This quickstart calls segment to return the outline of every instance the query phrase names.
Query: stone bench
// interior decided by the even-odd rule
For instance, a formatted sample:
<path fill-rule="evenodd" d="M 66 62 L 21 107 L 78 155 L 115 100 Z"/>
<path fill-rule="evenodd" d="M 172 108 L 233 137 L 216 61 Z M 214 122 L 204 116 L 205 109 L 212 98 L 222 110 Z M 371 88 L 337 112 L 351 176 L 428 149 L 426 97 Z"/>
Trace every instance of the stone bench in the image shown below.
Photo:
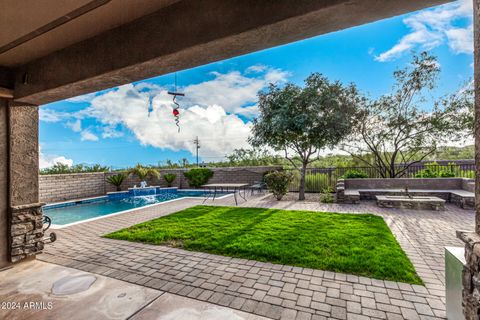
<path fill-rule="evenodd" d="M 468 191 L 459 189 L 457 190 L 445 190 L 423 189 L 409 189 L 408 192 L 415 196 L 433 196 L 455 204 L 461 208 L 466 209 L 475 209 L 475 193 Z M 362 200 L 376 200 L 376 195 L 383 195 L 398 196 L 405 195 L 405 189 L 346 189 L 343 191 L 344 197 L 343 202 L 348 203 L 358 203 Z"/>

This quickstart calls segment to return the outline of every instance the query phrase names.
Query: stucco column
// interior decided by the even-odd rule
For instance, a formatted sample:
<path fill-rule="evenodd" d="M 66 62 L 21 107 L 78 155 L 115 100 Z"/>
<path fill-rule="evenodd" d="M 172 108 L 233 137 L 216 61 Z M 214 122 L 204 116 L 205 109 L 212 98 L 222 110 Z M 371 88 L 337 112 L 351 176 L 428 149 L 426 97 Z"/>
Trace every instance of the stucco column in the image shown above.
<path fill-rule="evenodd" d="M 38 105 L 19 105 L 10 101 L 7 108 L 8 140 L 8 164 L 9 230 L 8 238 L 9 258 L 11 262 L 16 262 L 28 257 L 32 257 L 43 250 L 43 219 L 41 207 L 42 205 L 39 201 L 38 180 L 39 160 L 38 137 Z"/>
<path fill-rule="evenodd" d="M 476 232 L 470 231 L 457 231 L 457 235 L 465 244 L 465 252 L 466 264 L 464 268 L 462 276 L 463 288 L 463 308 L 465 319 L 469 320 L 480 319 L 480 16 L 480 0 L 473 0 L 474 14 L 474 78 L 475 100 L 475 157 L 476 171 L 475 194 L 475 207 L 476 211 L 474 228 Z"/>
<path fill-rule="evenodd" d="M 0 98 L 0 268 L 4 267 L 10 263 L 9 248 L 9 199 L 8 176 L 8 116 L 7 118 L 8 110 L 8 100 Z"/>

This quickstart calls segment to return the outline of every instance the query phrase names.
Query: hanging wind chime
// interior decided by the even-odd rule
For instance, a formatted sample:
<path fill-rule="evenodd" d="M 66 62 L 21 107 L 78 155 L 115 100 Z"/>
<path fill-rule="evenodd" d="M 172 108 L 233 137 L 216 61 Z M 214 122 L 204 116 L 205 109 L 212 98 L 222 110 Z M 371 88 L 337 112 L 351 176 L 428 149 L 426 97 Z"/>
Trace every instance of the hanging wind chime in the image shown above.
<path fill-rule="evenodd" d="M 175 119 L 176 126 L 178 127 L 178 132 L 180 132 L 180 128 L 179 121 L 180 123 L 179 116 L 180 112 L 179 111 L 180 106 L 178 102 L 176 100 L 177 96 L 186 96 L 184 95 L 186 94 L 177 92 L 177 76 L 175 72 L 175 90 L 172 92 L 168 91 L 168 94 L 173 96 L 173 102 L 175 105 L 172 112 Z"/>

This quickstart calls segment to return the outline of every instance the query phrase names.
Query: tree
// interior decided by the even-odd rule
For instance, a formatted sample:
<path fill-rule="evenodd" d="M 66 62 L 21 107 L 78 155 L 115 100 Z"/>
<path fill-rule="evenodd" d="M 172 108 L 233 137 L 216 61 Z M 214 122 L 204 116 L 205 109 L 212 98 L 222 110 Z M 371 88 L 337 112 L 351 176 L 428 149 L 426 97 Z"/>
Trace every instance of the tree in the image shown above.
<path fill-rule="evenodd" d="M 434 102 L 431 110 L 426 110 L 427 101 L 424 96 L 424 91 L 434 89 L 440 69 L 435 57 L 424 52 L 419 55 L 414 55 L 411 63 L 408 67 L 394 72 L 394 77 L 396 81 L 393 92 L 359 106 L 360 111 L 351 136 L 343 146 L 343 150 L 347 151 L 355 158 L 360 160 L 365 165 L 373 168 L 384 178 L 391 178 L 400 177 L 414 164 L 426 159 L 436 151 L 438 145 L 450 141 L 455 141 L 471 134 L 473 125 L 472 116 L 473 105 L 472 90 L 466 89 L 444 97 Z"/>
<path fill-rule="evenodd" d="M 360 103 L 361 98 L 358 94 L 355 85 L 345 86 L 338 82 L 331 82 L 325 77 L 318 73 L 313 73 L 306 79 L 304 88 L 290 83 L 282 87 L 271 84 L 266 91 L 260 92 L 258 105 L 260 114 L 258 118 L 253 121 L 252 134 L 248 141 L 255 147 L 267 146 L 277 151 L 284 151 L 286 159 L 296 168 L 300 170 L 300 177 L 299 200 L 305 200 L 305 178 L 307 166 L 313 161 L 319 151 L 327 147 L 333 147 L 349 134 L 355 117 L 355 106 Z M 292 153 L 300 159 L 300 165 L 288 154 Z"/>
<path fill-rule="evenodd" d="M 284 160 L 281 156 L 277 155 L 273 155 L 264 149 L 253 148 L 251 149 L 240 148 L 238 149 L 234 149 L 232 153 L 227 156 L 228 164 L 232 166 L 262 166 L 277 165 L 281 165 Z"/>
<path fill-rule="evenodd" d="M 136 175 L 139 179 L 143 181 L 144 180 L 148 177 L 150 177 L 158 179 L 160 175 L 159 171 L 155 169 L 150 167 L 142 166 L 141 164 L 137 164 L 136 166 L 128 170 L 128 174 L 131 175 Z"/>

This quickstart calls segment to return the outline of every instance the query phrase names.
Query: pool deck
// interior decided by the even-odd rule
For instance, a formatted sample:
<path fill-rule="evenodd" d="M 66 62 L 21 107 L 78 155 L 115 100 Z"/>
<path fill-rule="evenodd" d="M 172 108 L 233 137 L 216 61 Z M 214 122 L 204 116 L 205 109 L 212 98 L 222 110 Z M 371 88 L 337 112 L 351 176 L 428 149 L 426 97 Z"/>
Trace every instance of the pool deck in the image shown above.
<path fill-rule="evenodd" d="M 166 247 L 102 238 L 101 235 L 148 220 L 175 212 L 201 203 L 201 200 L 191 199 L 159 204 L 133 212 L 111 216 L 57 230 L 59 240 L 47 246 L 39 260 L 100 275 L 174 295 L 274 319 L 445 319 L 444 246 L 462 246 L 462 242 L 455 238 L 455 230 L 472 230 L 474 223 L 474 211 L 466 210 L 447 204 L 446 210 L 442 212 L 379 208 L 372 202 L 362 202 L 358 205 L 332 204 L 322 204 L 317 202 L 277 201 L 270 197 L 254 196 L 240 206 L 353 213 L 372 213 L 383 217 L 425 283 L 425 286 L 386 281 L 327 271 L 288 266 L 227 257 Z M 233 200 L 228 198 L 206 203 L 212 205 L 232 205 Z"/>

